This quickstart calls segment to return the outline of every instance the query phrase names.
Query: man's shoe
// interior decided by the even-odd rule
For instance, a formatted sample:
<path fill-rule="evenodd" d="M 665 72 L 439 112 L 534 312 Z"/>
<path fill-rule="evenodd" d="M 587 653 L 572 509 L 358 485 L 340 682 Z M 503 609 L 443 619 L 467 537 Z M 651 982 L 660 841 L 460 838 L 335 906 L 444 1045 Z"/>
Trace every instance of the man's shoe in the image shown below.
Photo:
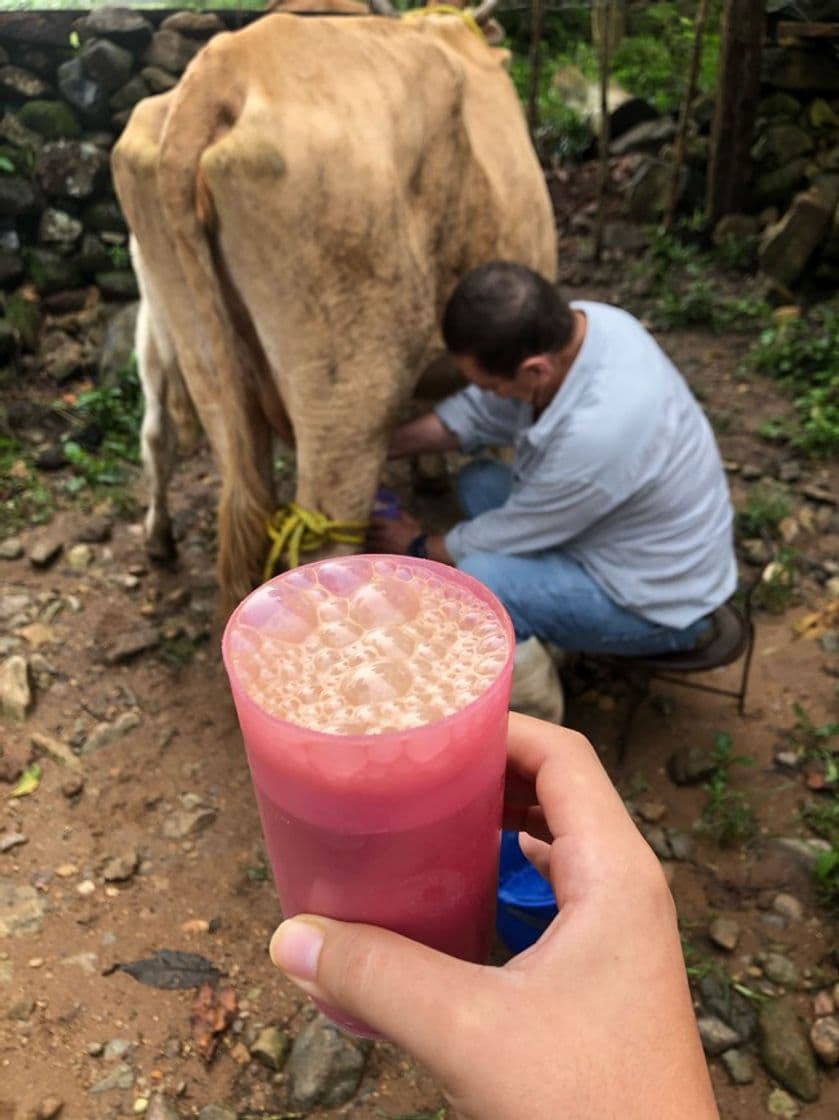
<path fill-rule="evenodd" d="M 511 710 L 556 723 L 561 725 L 564 713 L 564 697 L 562 687 L 554 662 L 542 643 L 535 636 L 516 644 L 510 705 Z"/>

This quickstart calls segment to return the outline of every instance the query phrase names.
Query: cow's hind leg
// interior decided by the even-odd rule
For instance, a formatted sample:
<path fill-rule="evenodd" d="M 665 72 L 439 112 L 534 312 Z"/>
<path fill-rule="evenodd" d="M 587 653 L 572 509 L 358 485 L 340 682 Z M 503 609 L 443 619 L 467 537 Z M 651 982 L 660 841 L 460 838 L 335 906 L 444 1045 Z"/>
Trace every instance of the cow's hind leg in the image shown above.
<path fill-rule="evenodd" d="M 167 337 L 153 331 L 150 320 L 151 312 L 147 300 L 142 299 L 139 308 L 136 337 L 138 370 L 144 396 L 144 413 L 141 430 L 141 454 L 147 482 L 149 502 L 145 520 L 145 540 L 147 553 L 154 561 L 167 562 L 174 558 L 176 549 L 168 505 L 167 492 L 174 466 L 177 447 L 177 436 L 168 401 L 171 386 L 180 378 L 175 353 Z"/>

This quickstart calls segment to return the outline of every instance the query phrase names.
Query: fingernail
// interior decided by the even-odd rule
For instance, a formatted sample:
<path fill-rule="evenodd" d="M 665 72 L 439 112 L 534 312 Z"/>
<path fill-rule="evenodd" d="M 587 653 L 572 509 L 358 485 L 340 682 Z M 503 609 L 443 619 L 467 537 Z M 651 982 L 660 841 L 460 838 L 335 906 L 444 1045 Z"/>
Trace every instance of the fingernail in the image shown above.
<path fill-rule="evenodd" d="M 271 940 L 270 954 L 274 964 L 294 979 L 312 981 L 316 979 L 318 962 L 324 939 L 324 933 L 321 927 L 313 921 L 299 918 L 293 918 L 281 923 Z"/>

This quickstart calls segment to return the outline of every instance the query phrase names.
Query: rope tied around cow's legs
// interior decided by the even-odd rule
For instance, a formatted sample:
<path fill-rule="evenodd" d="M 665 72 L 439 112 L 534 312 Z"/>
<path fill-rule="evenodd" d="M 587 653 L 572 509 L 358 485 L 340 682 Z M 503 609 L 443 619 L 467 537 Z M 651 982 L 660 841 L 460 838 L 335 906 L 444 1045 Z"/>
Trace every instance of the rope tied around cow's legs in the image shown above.
<path fill-rule="evenodd" d="M 368 525 L 367 521 L 334 521 L 319 511 L 307 509 L 292 501 L 281 507 L 271 515 L 266 524 L 267 532 L 272 543 L 263 571 L 264 580 L 271 578 L 277 565 L 285 554 L 290 568 L 298 566 L 301 553 L 316 551 L 331 543 L 363 544 Z"/>

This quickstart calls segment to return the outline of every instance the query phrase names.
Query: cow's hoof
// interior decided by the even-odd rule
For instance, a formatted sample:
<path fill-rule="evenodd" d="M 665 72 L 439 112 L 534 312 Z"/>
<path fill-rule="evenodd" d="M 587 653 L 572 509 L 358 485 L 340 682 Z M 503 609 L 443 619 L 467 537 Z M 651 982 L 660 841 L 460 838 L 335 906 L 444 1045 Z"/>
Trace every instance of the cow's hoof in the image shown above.
<path fill-rule="evenodd" d="M 159 565 L 171 565 L 177 558 L 177 548 L 171 526 L 167 526 L 165 530 L 148 537 L 146 541 L 146 552 L 150 560 Z"/>

